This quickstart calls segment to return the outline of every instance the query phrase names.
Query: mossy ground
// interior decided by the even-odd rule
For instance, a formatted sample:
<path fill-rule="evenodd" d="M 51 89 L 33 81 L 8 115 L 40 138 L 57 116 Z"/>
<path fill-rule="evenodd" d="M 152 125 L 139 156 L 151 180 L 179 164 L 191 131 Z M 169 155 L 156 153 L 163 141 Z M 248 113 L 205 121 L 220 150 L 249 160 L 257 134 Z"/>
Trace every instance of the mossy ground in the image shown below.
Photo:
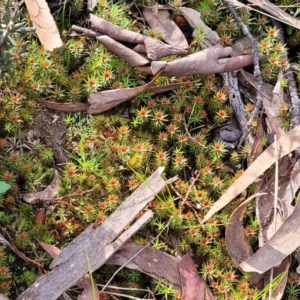
<path fill-rule="evenodd" d="M 89 93 L 100 90 L 141 85 L 149 81 L 148 77 L 139 72 L 111 53 L 100 44 L 84 37 L 68 37 L 67 32 L 71 24 L 88 27 L 87 16 L 84 0 L 60 3 L 49 1 L 64 41 L 64 47 L 51 53 L 45 52 L 33 34 L 14 34 L 15 46 L 7 47 L 5 52 L 14 58 L 8 73 L 4 73 L 0 82 L 0 127 L 0 178 L 12 186 L 8 192 L 0 195 L 1 204 L 0 225 L 7 230 L 16 246 L 32 259 L 38 261 L 46 271 L 51 260 L 34 238 L 63 248 L 93 222 L 99 226 L 120 203 L 127 197 L 151 174 L 160 166 L 165 166 L 166 177 L 178 175 L 179 179 L 150 204 L 156 215 L 147 226 L 132 239 L 135 243 L 146 243 L 149 236 L 154 237 L 167 223 L 173 217 L 167 228 L 152 247 L 174 254 L 171 237 L 177 240 L 180 251 L 191 253 L 201 275 L 205 279 L 219 299 L 224 299 L 227 292 L 229 299 L 253 299 L 257 291 L 249 286 L 246 275 L 241 274 L 226 253 L 224 238 L 224 228 L 231 213 L 240 202 L 236 200 L 202 226 L 199 221 L 218 197 L 229 187 L 245 166 L 251 149 L 246 145 L 239 151 L 227 151 L 223 143 L 214 139 L 214 129 L 232 120 L 232 110 L 228 101 L 228 93 L 218 75 L 172 78 L 158 77 L 156 84 L 160 85 L 175 82 L 185 82 L 185 87 L 155 97 L 145 92 L 128 102 L 100 115 L 93 116 L 82 113 L 58 113 L 47 110 L 36 100 L 41 97 L 60 102 L 86 102 Z M 239 14 L 253 32 L 263 37 L 259 49 L 274 59 L 265 61 L 262 66 L 262 75 L 265 81 L 274 83 L 278 72 L 285 62 L 283 56 L 288 48 L 276 41 L 276 34 L 272 33 L 270 20 L 261 15 L 240 9 Z M 0 290 L 13 298 L 27 288 L 42 271 L 33 265 L 24 263 L 3 245 L 0 249 Z M 204 22 L 218 32 L 224 45 L 231 45 L 241 34 L 241 30 L 225 9 L 221 9 L 218 1 L 192 1 L 187 5 L 201 11 Z M 99 0 L 94 13 L 119 26 L 135 30 L 138 22 L 134 19 L 135 7 L 128 4 Z M 56 167 L 60 170 L 61 177 L 60 200 L 46 207 L 40 203 L 30 204 L 24 202 L 22 198 L 23 193 L 41 190 L 51 182 Z M 149 279 L 136 271 L 124 269 L 114 280 L 114 285 L 141 288 L 149 287 Z M 158 280 L 151 280 L 151 288 L 159 298 L 171 299 L 180 297 L 176 291 Z M 256 245 L 258 225 L 254 215 L 254 206 L 247 213 L 246 235 L 252 245 Z M 105 284 L 114 271 L 114 267 L 105 266 L 94 274 L 95 282 Z M 287 29 L 289 45 L 298 45 L 299 30 Z M 282 115 L 285 126 L 289 126 L 288 106 L 283 104 Z M 194 52 L 201 50 L 196 40 L 189 51 Z M 29 24 L 29 18 L 25 10 L 20 19 Z M 245 102 L 245 112 L 250 113 L 254 106 Z M 290 291 L 286 296 L 292 296 L 300 291 Z M 296 282 L 290 282 L 292 288 Z"/>

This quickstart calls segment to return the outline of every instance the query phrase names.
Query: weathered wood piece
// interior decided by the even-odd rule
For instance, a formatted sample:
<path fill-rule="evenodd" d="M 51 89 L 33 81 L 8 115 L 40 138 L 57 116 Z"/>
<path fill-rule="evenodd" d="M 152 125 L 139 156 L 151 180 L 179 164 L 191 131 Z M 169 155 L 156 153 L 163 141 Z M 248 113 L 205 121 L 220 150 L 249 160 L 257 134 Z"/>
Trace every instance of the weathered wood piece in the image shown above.
<path fill-rule="evenodd" d="M 89 271 L 94 271 L 104 264 L 126 241 L 131 236 L 144 224 L 152 217 L 152 212 L 148 211 L 139 218 L 134 225 L 124 232 L 124 230 L 135 218 L 138 213 L 151 201 L 153 200 L 156 194 L 164 188 L 166 184 L 165 180 L 160 176 L 165 168 L 161 167 L 152 174 L 136 191 L 119 206 L 102 225 L 95 229 L 90 226 L 81 234 L 71 242 L 58 258 L 53 261 L 50 267 L 52 271 L 40 277 L 24 292 L 16 300 L 38 300 L 42 299 L 53 300 L 57 299 L 64 291 L 73 285 Z M 90 269 L 88 266 L 87 259 L 90 263 Z"/>

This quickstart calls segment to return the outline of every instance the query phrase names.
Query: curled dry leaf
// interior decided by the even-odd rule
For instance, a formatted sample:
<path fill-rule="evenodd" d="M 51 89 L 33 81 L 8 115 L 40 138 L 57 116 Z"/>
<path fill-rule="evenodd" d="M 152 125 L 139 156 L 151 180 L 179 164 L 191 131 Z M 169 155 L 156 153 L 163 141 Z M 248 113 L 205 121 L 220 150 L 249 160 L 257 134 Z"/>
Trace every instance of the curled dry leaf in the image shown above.
<path fill-rule="evenodd" d="M 239 265 L 245 272 L 252 272 L 263 273 L 277 265 L 297 248 L 300 244 L 300 202 L 298 201 L 294 210 L 292 214 L 287 218 L 283 224 L 268 242 L 262 247 L 253 255 Z"/>
<path fill-rule="evenodd" d="M 44 201 L 50 201 L 54 199 L 57 195 L 59 191 L 60 187 L 60 179 L 59 174 L 57 170 L 55 170 L 55 175 L 53 180 L 50 185 L 46 187 L 43 191 L 34 193 L 27 193 L 23 195 L 24 202 L 25 201 L 29 203 L 34 203 L 34 202 L 39 200 Z"/>
<path fill-rule="evenodd" d="M 250 245 L 249 245 L 245 236 L 243 224 L 243 216 L 246 209 L 251 200 L 256 197 L 266 193 L 256 193 L 250 197 L 237 207 L 231 215 L 227 225 L 225 235 L 226 249 L 231 258 L 237 267 L 238 265 L 252 255 L 253 255 L 253 251 Z M 256 286 L 262 278 L 262 276 L 259 276 L 255 273 L 250 274 L 250 283 Z"/>
<path fill-rule="evenodd" d="M 253 62 L 253 56 L 252 54 L 228 58 L 226 57 L 231 55 L 232 51 L 232 47 L 223 47 L 219 44 L 216 45 L 199 52 L 180 58 L 174 60 L 167 63 L 165 70 L 160 75 L 171 77 L 182 76 L 190 76 L 194 75 L 218 73 L 228 72 L 239 69 L 252 64 Z M 151 64 L 151 68 L 147 67 L 140 67 L 139 69 L 144 72 L 151 74 L 155 74 L 166 62 L 162 61 L 153 61 Z M 259 57 L 263 59 L 263 56 Z"/>
<path fill-rule="evenodd" d="M 156 11 L 149 7 L 143 7 L 142 11 L 144 18 L 151 28 L 163 34 L 163 40 L 169 44 L 182 49 L 187 49 L 189 46 L 187 41 L 184 35 L 174 21 L 170 19 L 170 13 L 165 9 L 161 10 L 159 9 Z"/>
<path fill-rule="evenodd" d="M 227 190 L 218 200 L 219 201 L 215 202 L 202 221 L 202 223 L 206 222 L 209 218 L 233 200 L 237 196 L 242 192 L 251 184 L 261 175 L 274 163 L 276 159 L 274 143 L 273 143 L 250 165 L 247 169 Z M 285 135 L 278 139 L 277 143 L 279 151 L 278 158 L 279 159 L 283 157 L 289 153 L 293 151 L 300 146 L 300 141 L 299 137 L 300 133 L 300 126 L 297 126 Z"/>
<path fill-rule="evenodd" d="M 97 40 L 101 42 L 104 46 L 117 55 L 123 59 L 132 66 L 135 67 L 142 66 L 148 64 L 149 62 L 146 58 L 140 55 L 136 52 L 118 42 L 106 35 L 101 35 L 103 36 L 97 37 Z"/>
<path fill-rule="evenodd" d="M 61 47 L 63 44 L 59 34 L 59 32 L 53 17 L 49 9 L 47 2 L 44 0 L 24 0 L 29 13 L 31 20 L 33 24 L 36 29 L 36 32 L 40 41 L 46 50 L 53 51 L 53 49 Z"/>
<path fill-rule="evenodd" d="M 168 45 L 158 40 L 153 39 L 153 38 L 148 37 L 144 39 L 144 44 L 146 49 L 147 57 L 152 60 L 157 60 L 163 57 L 171 55 L 176 55 L 185 54 L 188 52 L 170 45 Z"/>
<path fill-rule="evenodd" d="M 115 40 L 133 43 L 138 44 L 144 44 L 145 36 L 139 33 L 126 29 L 124 29 L 105 20 L 96 16 L 97 15 L 91 14 L 90 15 L 90 20 L 93 28 L 99 32 L 108 36 Z"/>
<path fill-rule="evenodd" d="M 192 28 L 196 29 L 200 28 L 203 32 L 204 37 L 202 41 L 199 43 L 204 47 L 202 48 L 207 48 L 218 43 L 220 39 L 218 35 L 215 31 L 212 31 L 210 27 L 206 26 L 206 25 L 202 20 L 199 12 L 191 8 L 185 7 L 179 7 L 178 9 L 182 14 Z"/>
<path fill-rule="evenodd" d="M 108 36 L 113 39 L 118 41 L 122 41 L 137 44 L 141 44 L 145 45 L 147 55 L 149 59 L 154 60 L 158 59 L 164 56 L 175 54 L 185 54 L 187 51 L 170 45 L 168 45 L 160 41 L 143 35 L 127 29 L 124 29 L 116 25 L 110 23 L 105 20 L 94 15 L 90 13 L 90 20 L 94 29 L 103 34 Z"/>

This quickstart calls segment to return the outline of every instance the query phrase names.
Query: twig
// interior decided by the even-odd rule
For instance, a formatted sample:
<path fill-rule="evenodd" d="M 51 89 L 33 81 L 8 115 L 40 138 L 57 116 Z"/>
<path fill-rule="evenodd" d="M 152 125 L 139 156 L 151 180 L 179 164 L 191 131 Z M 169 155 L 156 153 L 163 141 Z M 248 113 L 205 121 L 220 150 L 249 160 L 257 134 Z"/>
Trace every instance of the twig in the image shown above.
<path fill-rule="evenodd" d="M 40 268 L 42 268 L 42 265 L 35 261 L 29 258 L 22 252 L 17 248 L 13 242 L 13 240 L 8 232 L 5 228 L 1 227 L 0 227 L 1 229 L 6 235 L 8 239 L 11 244 L 11 249 L 20 257 L 27 262 L 31 262 L 32 263 Z"/>
<path fill-rule="evenodd" d="M 235 20 L 241 28 L 244 34 L 245 35 L 250 39 L 252 46 L 253 50 L 254 68 L 254 77 L 256 78 L 257 82 L 257 88 L 256 103 L 253 111 L 248 122 L 245 135 L 244 134 L 241 138 L 241 142 L 246 138 L 246 134 L 250 133 L 250 125 L 253 120 L 257 118 L 260 110 L 262 106 L 262 86 L 263 82 L 261 77 L 259 61 L 259 54 L 257 46 L 257 41 L 250 32 L 247 26 L 243 23 L 241 19 L 235 11 L 228 2 L 227 0 L 223 0 L 223 2 L 225 6 L 230 12 L 234 18 Z"/>
<path fill-rule="evenodd" d="M 287 70 L 285 70 L 285 75 L 287 79 L 288 83 L 288 87 L 290 98 L 291 105 L 290 109 L 291 117 L 291 127 L 293 128 L 298 125 L 300 124 L 300 101 L 297 90 L 297 87 L 294 76 L 292 72 L 287 72 Z M 273 23 L 279 30 L 279 33 L 278 38 L 282 45 L 286 44 L 285 43 L 285 39 L 284 38 L 282 25 L 277 21 L 274 20 Z M 295 155 L 298 160 L 300 157 L 300 149 L 296 149 L 295 151 Z M 289 60 L 287 56 L 283 58 L 287 60 Z"/>

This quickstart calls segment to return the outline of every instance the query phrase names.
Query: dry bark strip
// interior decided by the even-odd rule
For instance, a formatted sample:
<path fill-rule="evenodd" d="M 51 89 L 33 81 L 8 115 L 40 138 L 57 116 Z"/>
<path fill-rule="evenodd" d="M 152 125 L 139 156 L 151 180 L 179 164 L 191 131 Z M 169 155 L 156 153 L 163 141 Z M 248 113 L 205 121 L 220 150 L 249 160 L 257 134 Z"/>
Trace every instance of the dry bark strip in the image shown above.
<path fill-rule="evenodd" d="M 61 47 L 63 44 L 57 27 L 48 5 L 45 0 L 24 0 L 29 13 L 32 22 L 36 29 L 36 32 L 40 41 L 46 50 L 51 51 L 56 48 Z"/>
<path fill-rule="evenodd" d="M 135 217 L 155 196 L 160 191 L 167 185 L 161 175 L 164 169 L 161 167 L 153 174 L 128 198 L 102 223 L 100 227 L 93 229 L 92 225 L 87 228 L 84 232 L 74 239 L 58 258 L 54 259 L 50 266 L 53 270 L 37 279 L 35 283 L 19 296 L 16 300 L 39 300 L 44 299 L 51 300 L 55 300 L 67 289 L 72 286 L 89 271 L 94 271 L 104 264 L 140 227 L 152 217 L 153 213 L 149 210 L 140 218 L 126 231 L 123 230 L 133 221 Z M 89 259 L 90 269 L 86 260 Z"/>
<path fill-rule="evenodd" d="M 252 272 L 263 273 L 267 271 L 273 267 L 277 265 L 297 248 L 300 244 L 300 201 L 298 201 L 294 210 L 292 214 L 287 218 L 283 224 L 269 241 L 253 255 L 245 261 L 240 264 L 240 266 L 244 271 L 248 272 Z"/>
<path fill-rule="evenodd" d="M 251 184 L 261 175 L 274 163 L 276 159 L 274 143 L 273 142 L 248 168 L 227 190 L 211 208 L 208 212 L 203 218 L 202 223 L 206 222 L 209 218 L 232 201 L 232 200 L 242 192 Z M 297 126 L 279 139 L 278 139 L 277 143 L 279 151 L 278 156 L 278 160 L 296 149 L 300 144 L 299 136 L 300 134 L 300 126 Z"/>

